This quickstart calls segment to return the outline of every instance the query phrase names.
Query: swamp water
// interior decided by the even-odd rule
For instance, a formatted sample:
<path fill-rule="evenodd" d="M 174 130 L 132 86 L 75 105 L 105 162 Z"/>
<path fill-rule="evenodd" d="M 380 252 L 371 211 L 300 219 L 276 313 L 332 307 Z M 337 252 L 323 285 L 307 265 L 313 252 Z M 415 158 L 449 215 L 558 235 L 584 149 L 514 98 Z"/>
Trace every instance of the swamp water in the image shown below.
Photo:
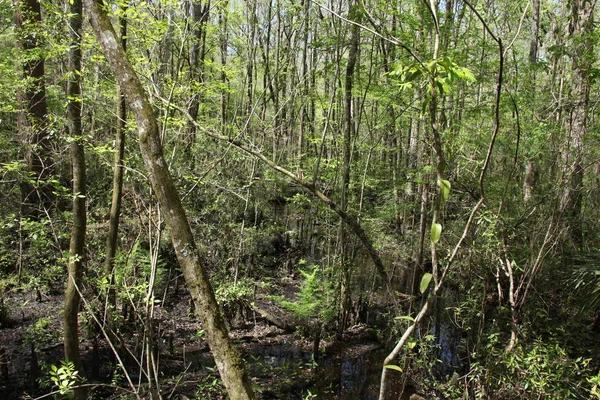
<path fill-rule="evenodd" d="M 265 348 L 261 358 L 255 357 L 254 362 L 250 361 L 251 369 L 263 374 L 269 374 L 269 368 L 279 380 L 286 379 L 295 382 L 278 398 L 293 399 L 303 399 L 310 398 L 309 393 L 316 399 L 347 400 L 378 400 L 382 364 L 387 352 L 375 344 L 350 347 L 332 358 L 322 357 L 317 363 L 313 359 L 312 354 L 303 351 L 294 345 L 278 345 Z M 390 377 L 390 399 L 398 399 L 400 388 L 400 375 Z"/>

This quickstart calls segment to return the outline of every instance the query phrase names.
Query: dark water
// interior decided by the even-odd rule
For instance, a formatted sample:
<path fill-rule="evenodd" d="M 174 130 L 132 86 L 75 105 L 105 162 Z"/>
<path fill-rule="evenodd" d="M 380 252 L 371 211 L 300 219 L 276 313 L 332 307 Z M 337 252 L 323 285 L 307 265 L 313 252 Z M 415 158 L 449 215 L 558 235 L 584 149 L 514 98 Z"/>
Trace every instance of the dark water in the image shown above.
<path fill-rule="evenodd" d="M 369 350 L 369 345 L 361 345 L 357 347 L 350 347 L 336 357 L 323 357 L 315 364 L 311 352 L 306 352 L 294 344 L 283 343 L 262 347 L 259 353 L 247 358 L 252 375 L 275 377 L 278 383 L 285 381 L 289 384 L 289 389 L 284 389 L 282 394 L 278 388 L 271 388 L 278 398 L 307 400 L 309 393 L 319 400 L 378 400 L 382 365 L 389 351 L 378 347 L 374 343 Z M 432 373 L 442 375 L 455 371 L 460 365 L 456 351 L 456 343 L 452 326 L 442 326 L 439 333 L 437 355 L 441 362 Z M 395 400 L 408 398 L 407 394 L 401 398 L 403 374 L 391 369 L 388 373 L 388 387 L 386 400 Z M 212 358 L 208 352 L 193 352 L 188 355 L 188 361 L 198 367 L 212 363 Z"/>
<path fill-rule="evenodd" d="M 273 371 L 288 376 L 294 376 L 295 370 L 309 368 L 313 371 L 311 383 L 302 388 L 294 399 L 305 399 L 309 392 L 317 399 L 330 400 L 378 400 L 379 394 L 381 372 L 383 361 L 388 354 L 389 350 L 378 348 L 374 343 L 371 350 L 367 344 L 357 348 L 350 347 L 337 357 L 331 358 L 323 357 L 318 363 L 318 367 L 312 364 L 312 354 L 304 352 L 294 345 L 278 345 L 264 348 L 262 362 L 273 366 Z M 436 355 L 440 362 L 429 372 L 440 377 L 450 376 L 454 372 L 461 369 L 461 364 L 458 354 L 458 345 L 460 338 L 452 325 L 441 323 L 436 342 Z M 395 400 L 408 398 L 407 392 L 402 396 L 402 381 L 404 377 L 402 373 L 391 369 L 388 373 L 388 381 L 387 400 Z"/>
<path fill-rule="evenodd" d="M 343 354 L 334 358 L 323 357 L 316 364 L 313 360 L 312 354 L 303 351 L 293 344 L 280 344 L 278 345 L 265 347 L 260 357 L 253 357 L 249 362 L 254 373 L 265 374 L 271 373 L 281 379 L 288 379 L 294 382 L 292 393 L 286 393 L 285 398 L 296 399 L 306 399 L 310 392 L 315 399 L 346 400 L 378 400 L 382 363 L 388 352 L 380 349 L 369 350 L 368 346 L 360 351 L 350 348 Z M 397 400 L 399 395 L 401 373 L 391 370 L 389 398 Z M 302 383 L 308 376 L 308 382 Z"/>
<path fill-rule="evenodd" d="M 378 349 L 365 352 L 357 356 L 348 355 L 343 357 L 339 362 L 323 361 L 319 366 L 317 380 L 310 393 L 316 394 L 318 399 L 353 400 L 359 399 L 364 400 L 378 400 L 383 359 L 387 356 L 387 351 Z M 389 379 L 389 399 L 399 399 L 401 373 L 391 370 L 388 375 Z"/>

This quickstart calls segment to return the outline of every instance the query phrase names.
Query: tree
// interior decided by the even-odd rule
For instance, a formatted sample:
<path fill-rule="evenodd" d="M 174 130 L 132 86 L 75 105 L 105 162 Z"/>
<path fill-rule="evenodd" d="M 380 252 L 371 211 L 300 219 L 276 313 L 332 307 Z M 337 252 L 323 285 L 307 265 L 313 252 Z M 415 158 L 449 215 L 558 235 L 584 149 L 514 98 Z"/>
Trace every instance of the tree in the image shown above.
<path fill-rule="evenodd" d="M 116 294 L 116 290 L 114 287 L 114 261 L 118 245 L 118 235 L 123 191 L 124 159 L 126 132 L 127 106 L 125 97 L 119 86 L 117 89 L 117 111 L 114 160 L 113 167 L 113 178 L 112 197 L 109 218 L 109 227 L 106 245 L 105 267 L 105 273 L 108 278 L 109 286 L 107 296 L 108 317 L 109 325 L 112 324 L 111 312 L 117 307 Z M 126 16 L 127 6 L 124 2 L 120 7 L 122 15 L 120 19 L 120 43 L 126 53 L 127 47 L 127 20 Z"/>
<path fill-rule="evenodd" d="M 188 220 L 179 195 L 171 176 L 164 158 L 156 119 L 146 94 L 122 47 L 118 45 L 117 39 L 111 23 L 101 5 L 93 0 L 85 0 L 85 5 L 90 17 L 92 26 L 108 61 L 127 99 L 130 108 L 137 122 L 140 149 L 151 185 L 165 216 L 165 222 L 170 232 L 172 243 L 196 307 L 196 312 L 202 321 L 222 379 L 231 399 L 236 400 L 254 399 L 254 395 L 243 363 L 230 338 L 208 277 L 199 260 L 199 255 Z"/>
<path fill-rule="evenodd" d="M 68 272 L 68 280 L 65 294 L 64 315 L 64 348 L 66 360 L 73 362 L 76 371 L 79 371 L 79 376 L 83 376 L 83 367 L 79 350 L 78 317 L 83 277 L 83 270 L 85 258 L 85 246 L 87 214 L 86 209 L 86 170 L 83 134 L 81 120 L 82 108 L 81 85 L 81 63 L 82 55 L 81 51 L 82 29 L 82 0 L 72 0 L 69 4 L 69 24 L 71 40 L 69 54 L 69 76 L 67 84 L 67 97 L 68 101 L 67 112 L 69 132 L 71 143 L 72 162 L 73 222 L 69 249 Z M 87 398 L 87 390 L 77 386 L 74 397 L 78 400 Z"/>
<path fill-rule="evenodd" d="M 563 160 L 562 178 L 563 186 L 559 208 L 560 213 L 566 218 L 570 238 L 576 247 L 580 247 L 583 243 L 583 234 L 581 230 L 581 212 L 584 170 L 583 165 L 583 149 L 584 137 L 587 131 L 590 84 L 590 73 L 594 60 L 594 42 L 592 36 L 594 20 L 593 13 L 595 1 L 587 0 L 571 0 L 569 4 L 571 11 L 569 26 L 569 32 L 573 48 L 570 56 L 572 72 L 570 83 L 571 88 L 568 115 L 567 134 L 562 154 Z"/>
<path fill-rule="evenodd" d="M 39 218 L 50 208 L 53 200 L 52 189 L 47 182 L 52 173 L 54 166 L 50 136 L 47 117 L 48 112 L 46 98 L 44 59 L 41 54 L 41 8 L 39 0 L 15 0 L 15 24 L 17 28 L 18 44 L 23 51 L 22 74 L 24 85 L 19 91 L 20 105 L 21 109 L 18 120 L 18 130 L 23 149 L 26 166 L 26 172 L 30 174 L 30 178 L 24 180 L 21 185 L 21 194 L 22 198 L 21 213 L 24 217 Z"/>
<path fill-rule="evenodd" d="M 348 213 L 349 191 L 353 141 L 355 133 L 355 117 L 353 88 L 354 88 L 355 71 L 357 62 L 360 42 L 360 29 L 358 25 L 354 24 L 350 26 L 351 36 L 349 44 L 349 51 L 345 77 L 344 96 L 343 135 L 342 141 L 343 147 L 342 178 L 341 177 L 340 199 L 340 210 L 344 213 Z M 340 333 L 346 326 L 350 304 L 350 265 L 348 243 L 345 224 L 343 220 L 340 223 L 340 232 L 339 236 L 341 264 L 340 293 L 341 314 L 340 327 Z M 349 4 L 349 10 L 348 14 L 350 19 L 360 23 L 360 11 L 358 2 L 353 2 Z"/>

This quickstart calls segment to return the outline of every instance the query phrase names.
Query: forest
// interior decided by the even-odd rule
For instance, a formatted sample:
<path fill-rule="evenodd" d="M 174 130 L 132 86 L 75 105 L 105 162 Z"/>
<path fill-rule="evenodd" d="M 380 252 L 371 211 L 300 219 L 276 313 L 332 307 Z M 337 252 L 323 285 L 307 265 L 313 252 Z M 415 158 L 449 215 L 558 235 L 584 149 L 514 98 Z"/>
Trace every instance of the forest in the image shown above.
<path fill-rule="evenodd" d="M 365 399 L 600 399 L 600 124 L 595 120 L 600 93 L 595 0 L 10 0 L 0 0 L 0 399 L 232 399 Z"/>

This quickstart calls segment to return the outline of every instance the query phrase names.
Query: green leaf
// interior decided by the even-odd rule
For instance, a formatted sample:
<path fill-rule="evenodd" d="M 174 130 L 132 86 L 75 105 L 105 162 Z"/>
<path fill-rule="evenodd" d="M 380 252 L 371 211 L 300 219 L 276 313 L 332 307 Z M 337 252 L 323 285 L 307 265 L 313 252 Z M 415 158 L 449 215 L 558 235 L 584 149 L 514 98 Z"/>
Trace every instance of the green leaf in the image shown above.
<path fill-rule="evenodd" d="M 413 67 L 408 70 L 405 81 L 410 82 L 411 82 L 420 77 L 424 74 L 423 73 L 421 69 L 417 67 Z"/>
<path fill-rule="evenodd" d="M 449 86 L 449 82 L 445 79 L 440 77 L 436 77 L 434 81 L 440 93 L 441 94 L 451 93 L 451 87 Z"/>
<path fill-rule="evenodd" d="M 383 367 L 385 368 L 398 371 L 398 372 L 402 372 L 402 370 L 399 366 L 390 364 L 386 365 Z"/>
<path fill-rule="evenodd" d="M 438 60 L 434 59 L 427 61 L 425 65 L 431 74 L 433 74 L 436 72 Z"/>
<path fill-rule="evenodd" d="M 423 102 L 422 109 L 422 114 L 426 114 L 427 108 L 431 100 L 431 97 L 429 96 L 427 96 Z"/>
<path fill-rule="evenodd" d="M 442 230 L 442 228 L 441 224 L 437 223 L 433 223 L 431 229 L 431 240 L 434 244 L 438 242 L 440 238 Z"/>
<path fill-rule="evenodd" d="M 422 278 L 420 284 L 420 293 L 424 293 L 427 289 L 429 285 L 432 278 L 432 274 L 430 273 L 425 273 Z"/>
<path fill-rule="evenodd" d="M 449 181 L 447 180 L 439 180 L 438 182 L 438 186 L 439 186 L 442 199 L 442 202 L 445 203 L 448 199 L 450 195 L 451 189 L 451 185 Z"/>
<path fill-rule="evenodd" d="M 469 82 L 473 83 L 477 81 L 473 73 L 470 69 L 464 67 L 460 67 L 457 72 L 457 75 L 462 79 L 468 82 Z"/>

